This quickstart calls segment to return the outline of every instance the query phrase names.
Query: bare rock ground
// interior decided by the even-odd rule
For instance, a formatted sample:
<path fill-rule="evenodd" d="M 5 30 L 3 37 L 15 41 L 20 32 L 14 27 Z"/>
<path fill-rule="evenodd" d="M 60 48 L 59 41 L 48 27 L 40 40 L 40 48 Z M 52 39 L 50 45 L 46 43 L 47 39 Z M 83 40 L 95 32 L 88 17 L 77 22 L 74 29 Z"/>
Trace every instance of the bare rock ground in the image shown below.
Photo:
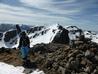
<path fill-rule="evenodd" d="M 31 47 L 29 56 L 30 60 L 30 64 L 33 64 L 30 66 L 35 66 L 39 69 L 44 71 L 45 73 L 46 74 L 98 74 L 98 45 L 95 43 L 84 43 L 77 46 L 79 47 L 72 48 L 71 49 L 68 45 L 64 44 L 48 43 L 50 44 L 39 44 L 35 45 L 32 49 Z M 0 61 L 3 62 L 17 66 L 21 66 L 22 64 L 22 60 L 19 55 L 19 50 L 13 49 L 9 49 L 1 48 L 0 51 Z"/>

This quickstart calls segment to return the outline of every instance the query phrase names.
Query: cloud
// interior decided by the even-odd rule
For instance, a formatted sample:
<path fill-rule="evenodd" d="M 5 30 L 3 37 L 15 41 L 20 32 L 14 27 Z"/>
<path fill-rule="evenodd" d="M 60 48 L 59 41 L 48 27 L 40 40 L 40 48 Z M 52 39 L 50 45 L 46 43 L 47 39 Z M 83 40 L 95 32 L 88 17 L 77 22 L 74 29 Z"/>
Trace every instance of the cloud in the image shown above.
<path fill-rule="evenodd" d="M 96 0 L 16 0 L 18 1 L 14 0 L 13 1 L 7 0 L 1 0 L 0 5 L 0 21 L 4 22 L 5 21 L 10 21 L 18 23 L 27 23 L 42 24 L 47 23 L 47 24 L 51 23 L 55 23 L 60 22 L 58 23 L 63 23 L 63 25 L 68 24 L 91 24 L 89 25 L 94 24 L 98 24 L 98 20 L 97 22 L 98 16 L 97 14 L 98 10 L 98 1 Z"/>
<path fill-rule="evenodd" d="M 3 21 L 10 22 L 12 21 L 12 23 L 16 23 L 14 22 L 19 23 L 28 23 L 32 24 L 35 23 L 33 24 L 37 23 L 35 24 L 39 23 L 37 24 L 41 23 L 39 24 L 49 23 L 50 22 L 51 23 L 62 22 L 66 19 L 66 21 L 69 21 L 71 19 L 66 18 L 59 17 L 59 18 L 55 16 L 56 17 L 52 16 L 42 15 L 41 14 L 37 15 L 39 14 L 34 14 L 31 10 L 27 9 L 26 9 L 23 7 L 13 7 L 8 5 L 2 4 L 0 6 L 0 21 L 5 22 Z"/>
<path fill-rule="evenodd" d="M 61 9 L 64 7 L 59 5 L 61 5 L 67 3 L 65 2 L 69 3 L 74 1 L 76 0 L 71 0 L 67 1 L 69 0 L 65 1 L 61 1 L 57 2 L 52 0 L 21 0 L 19 1 L 25 5 L 25 6 L 38 8 L 38 9 L 42 10 L 40 9 L 48 11 L 52 13 L 61 14 L 68 14 L 76 12 L 78 12 L 78 10 L 72 9 L 70 11 L 65 9 Z"/>

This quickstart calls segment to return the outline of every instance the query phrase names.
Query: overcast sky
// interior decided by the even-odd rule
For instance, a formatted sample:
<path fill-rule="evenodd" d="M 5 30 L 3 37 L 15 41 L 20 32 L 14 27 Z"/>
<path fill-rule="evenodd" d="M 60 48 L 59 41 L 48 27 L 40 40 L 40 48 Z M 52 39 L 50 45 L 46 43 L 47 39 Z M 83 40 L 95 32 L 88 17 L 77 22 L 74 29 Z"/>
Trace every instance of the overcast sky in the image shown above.
<path fill-rule="evenodd" d="M 38 25 L 47 24 L 52 24 L 59 23 L 63 25 L 77 25 L 85 28 L 89 28 L 95 30 L 93 29 L 97 29 L 98 25 L 98 0 L 0 0 L 0 22 L 3 23 L 13 23 L 34 24 L 32 25 L 40 24 Z"/>

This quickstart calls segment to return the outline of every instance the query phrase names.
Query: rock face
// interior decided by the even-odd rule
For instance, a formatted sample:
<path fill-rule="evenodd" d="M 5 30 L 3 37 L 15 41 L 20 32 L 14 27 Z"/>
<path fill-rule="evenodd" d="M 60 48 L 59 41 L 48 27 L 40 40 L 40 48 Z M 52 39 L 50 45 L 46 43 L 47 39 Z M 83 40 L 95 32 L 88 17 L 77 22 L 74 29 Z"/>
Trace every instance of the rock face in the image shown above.
<path fill-rule="evenodd" d="M 85 44 L 87 43 L 85 43 L 80 45 L 79 48 L 71 48 L 67 45 L 62 44 L 58 44 L 50 43 L 51 44 L 46 45 L 48 44 L 40 44 L 33 47 L 32 50 L 35 49 L 33 50 L 38 50 L 35 52 L 39 54 L 40 55 L 36 57 L 35 61 L 38 65 L 39 63 L 39 68 L 45 71 L 46 74 L 97 74 L 98 72 L 97 65 L 98 67 L 98 59 L 97 54 L 98 56 L 98 49 L 97 51 L 98 45 L 94 43 Z"/>
<path fill-rule="evenodd" d="M 6 42 L 8 42 L 13 38 L 17 36 L 17 30 L 10 30 L 12 31 L 8 31 L 5 33 L 4 40 Z"/>
<path fill-rule="evenodd" d="M 69 36 L 68 35 L 69 31 L 61 26 L 59 27 L 61 27 L 58 32 L 54 38 L 52 42 L 54 43 L 58 43 L 67 44 L 69 43 Z"/>
<path fill-rule="evenodd" d="M 44 27 L 45 26 L 38 26 L 34 27 L 30 29 L 27 30 L 28 33 L 34 33 L 34 32 L 42 30 Z"/>

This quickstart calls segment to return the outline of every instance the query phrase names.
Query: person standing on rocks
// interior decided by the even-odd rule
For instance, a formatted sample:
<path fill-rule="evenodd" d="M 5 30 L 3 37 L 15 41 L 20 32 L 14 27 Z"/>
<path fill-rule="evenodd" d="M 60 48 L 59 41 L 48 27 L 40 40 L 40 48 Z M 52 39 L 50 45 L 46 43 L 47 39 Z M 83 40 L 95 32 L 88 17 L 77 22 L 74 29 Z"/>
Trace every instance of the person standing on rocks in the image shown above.
<path fill-rule="evenodd" d="M 30 46 L 30 42 L 29 38 L 26 34 L 25 31 L 24 31 L 19 34 L 21 35 L 20 38 L 19 44 L 18 48 L 20 49 L 21 57 L 23 60 L 23 65 L 25 65 L 28 59 L 28 57 Z"/>

